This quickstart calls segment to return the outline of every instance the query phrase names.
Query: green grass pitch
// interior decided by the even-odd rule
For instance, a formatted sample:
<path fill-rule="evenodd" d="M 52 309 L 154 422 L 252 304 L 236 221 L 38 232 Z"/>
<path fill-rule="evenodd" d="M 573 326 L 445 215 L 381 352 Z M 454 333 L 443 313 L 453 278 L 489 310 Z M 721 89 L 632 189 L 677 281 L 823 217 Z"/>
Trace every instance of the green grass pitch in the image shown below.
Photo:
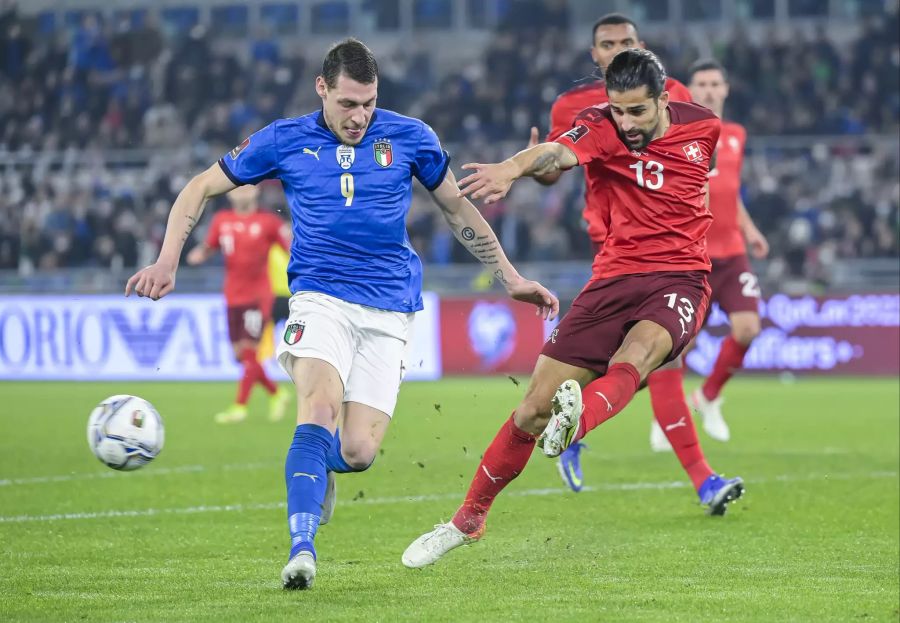
<path fill-rule="evenodd" d="M 653 455 L 648 448 L 650 412 L 646 391 L 625 412 L 590 435 L 584 461 L 589 492 L 564 492 L 553 463 L 536 453 L 527 471 L 496 501 L 483 541 L 455 551 L 431 568 L 415 572 L 402 567 L 399 556 L 410 541 L 455 511 L 484 448 L 525 390 L 504 377 L 406 384 L 381 456 L 369 472 L 339 477 L 339 501 L 333 522 L 318 533 L 319 575 L 311 592 L 282 592 L 279 577 L 289 546 L 284 507 L 283 458 L 292 435 L 293 422 L 267 423 L 263 396 L 254 395 L 251 420 L 229 427 L 214 425 L 211 415 L 234 396 L 231 384 L 0 383 L 0 621 L 598 621 L 898 621 L 900 490 L 898 483 L 898 380 L 822 379 L 785 384 L 773 379 L 737 378 L 726 390 L 725 410 L 734 440 L 720 445 L 700 434 L 713 469 L 745 478 L 749 493 L 722 518 L 705 517 L 673 455 Z M 88 414 L 97 401 L 116 393 L 135 393 L 155 403 L 166 423 L 167 445 L 157 461 L 136 473 L 117 473 L 101 465 L 88 451 L 84 432 Z"/>

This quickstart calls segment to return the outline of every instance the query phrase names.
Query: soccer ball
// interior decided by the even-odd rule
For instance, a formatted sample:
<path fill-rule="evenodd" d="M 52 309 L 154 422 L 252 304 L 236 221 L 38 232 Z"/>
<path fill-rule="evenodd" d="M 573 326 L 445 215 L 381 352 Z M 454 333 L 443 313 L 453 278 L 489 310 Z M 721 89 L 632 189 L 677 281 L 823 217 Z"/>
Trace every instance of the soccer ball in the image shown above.
<path fill-rule="evenodd" d="M 164 425 L 161 417 L 155 408 L 144 399 L 129 395 L 115 395 L 104 400 L 91 412 L 87 428 L 87 438 L 91 451 L 101 462 L 113 469 L 127 471 L 136 470 L 153 460 L 163 448 L 164 440 Z"/>

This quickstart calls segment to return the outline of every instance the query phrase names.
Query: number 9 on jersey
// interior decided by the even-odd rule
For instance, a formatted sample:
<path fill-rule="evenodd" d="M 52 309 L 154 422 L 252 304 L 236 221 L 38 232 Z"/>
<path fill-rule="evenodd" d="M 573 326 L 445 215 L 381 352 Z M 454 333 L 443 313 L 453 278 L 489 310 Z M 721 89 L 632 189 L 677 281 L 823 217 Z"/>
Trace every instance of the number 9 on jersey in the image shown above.
<path fill-rule="evenodd" d="M 341 193 L 345 200 L 345 207 L 351 206 L 354 195 L 354 182 L 353 175 L 349 173 L 343 173 L 340 179 L 341 189 Z"/>

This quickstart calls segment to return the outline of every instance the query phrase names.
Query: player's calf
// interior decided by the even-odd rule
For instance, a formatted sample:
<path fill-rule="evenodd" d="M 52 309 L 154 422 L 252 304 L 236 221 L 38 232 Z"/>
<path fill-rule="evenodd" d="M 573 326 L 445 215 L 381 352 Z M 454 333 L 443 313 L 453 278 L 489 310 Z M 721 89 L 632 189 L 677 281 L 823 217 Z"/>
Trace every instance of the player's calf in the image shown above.
<path fill-rule="evenodd" d="M 754 341 L 761 331 L 761 322 L 758 314 L 747 312 L 739 312 L 730 315 L 730 320 L 732 327 L 731 335 L 736 342 L 742 346 L 747 347 Z"/>

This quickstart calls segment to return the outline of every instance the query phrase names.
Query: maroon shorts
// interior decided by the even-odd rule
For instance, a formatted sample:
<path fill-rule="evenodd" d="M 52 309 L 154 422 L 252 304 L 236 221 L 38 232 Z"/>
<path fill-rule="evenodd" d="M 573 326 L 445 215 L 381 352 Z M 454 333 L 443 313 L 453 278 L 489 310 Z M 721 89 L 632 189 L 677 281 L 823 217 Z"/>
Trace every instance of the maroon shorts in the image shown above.
<path fill-rule="evenodd" d="M 246 340 L 259 341 L 266 323 L 271 319 L 271 305 L 249 305 L 245 306 L 227 306 L 227 318 L 230 342 L 235 343 Z"/>
<path fill-rule="evenodd" d="M 744 254 L 735 256 L 711 259 L 712 271 L 708 279 L 712 291 L 711 300 L 718 303 L 722 310 L 729 314 L 737 312 L 759 312 L 759 305 L 761 293 L 757 277 L 753 272 L 748 257 Z"/>
<path fill-rule="evenodd" d="M 694 337 L 703 323 L 709 303 L 710 292 L 705 273 L 698 271 L 684 272 L 660 272 L 622 276 L 590 282 L 573 302 L 571 308 L 545 344 L 541 354 L 559 361 L 605 374 L 610 359 L 621 345 L 627 333 L 639 320 L 653 321 L 666 329 L 672 337 L 673 348 L 665 362 L 674 360 Z"/>

